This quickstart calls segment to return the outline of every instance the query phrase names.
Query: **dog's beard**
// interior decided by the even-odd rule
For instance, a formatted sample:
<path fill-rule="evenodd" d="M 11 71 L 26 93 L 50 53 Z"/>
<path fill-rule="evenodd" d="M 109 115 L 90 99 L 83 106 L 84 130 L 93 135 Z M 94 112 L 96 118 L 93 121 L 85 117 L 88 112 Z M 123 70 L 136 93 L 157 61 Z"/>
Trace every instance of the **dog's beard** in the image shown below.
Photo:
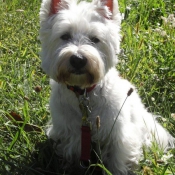
<path fill-rule="evenodd" d="M 65 82 L 67 85 L 76 86 L 83 88 L 90 87 L 97 82 L 94 81 L 94 76 L 88 73 L 78 75 L 74 74 L 71 73 L 69 77 Z"/>
<path fill-rule="evenodd" d="M 77 86 L 81 88 L 85 88 L 90 87 L 97 83 L 101 80 L 104 75 L 105 71 L 104 64 L 100 55 L 98 51 L 93 47 L 89 45 L 83 45 L 78 47 L 74 45 L 63 48 L 60 52 L 59 54 L 58 65 L 57 80 L 58 82 L 73 86 Z M 75 54 L 78 54 L 83 56 L 87 58 L 87 62 L 85 66 L 78 70 L 71 66 L 70 61 L 70 57 Z"/>

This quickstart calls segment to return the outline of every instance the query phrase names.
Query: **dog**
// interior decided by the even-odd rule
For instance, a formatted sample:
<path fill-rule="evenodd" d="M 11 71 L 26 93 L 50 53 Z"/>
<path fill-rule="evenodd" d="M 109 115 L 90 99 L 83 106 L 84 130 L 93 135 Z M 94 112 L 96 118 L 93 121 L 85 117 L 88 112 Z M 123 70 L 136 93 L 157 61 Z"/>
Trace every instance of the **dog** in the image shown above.
<path fill-rule="evenodd" d="M 57 154 L 62 156 L 68 162 L 80 162 L 83 167 L 87 161 L 90 165 L 90 155 L 91 143 L 95 143 L 99 149 L 94 149 L 101 163 L 114 175 L 126 175 L 131 168 L 138 162 L 142 154 L 142 146 L 150 148 L 153 142 L 157 143 L 161 149 L 166 150 L 170 147 L 174 147 L 174 138 L 155 120 L 156 116 L 148 112 L 143 105 L 135 87 L 129 82 L 121 77 L 115 67 L 118 61 L 117 55 L 120 53 L 120 43 L 121 37 L 120 32 L 121 16 L 119 9 L 117 0 L 94 0 L 90 2 L 74 0 L 43 0 L 41 5 L 40 14 L 40 32 L 42 69 L 51 77 L 51 90 L 50 107 L 52 120 L 51 125 L 47 130 L 48 137 L 59 142 L 56 147 Z"/>

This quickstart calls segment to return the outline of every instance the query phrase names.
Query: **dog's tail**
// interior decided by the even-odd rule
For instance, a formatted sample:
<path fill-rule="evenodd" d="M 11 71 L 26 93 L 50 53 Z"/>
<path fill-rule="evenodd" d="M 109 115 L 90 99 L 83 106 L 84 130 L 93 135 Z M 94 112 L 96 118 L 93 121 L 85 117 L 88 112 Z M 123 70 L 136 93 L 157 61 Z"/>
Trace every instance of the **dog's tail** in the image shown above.
<path fill-rule="evenodd" d="M 160 117 L 158 116 L 152 116 L 152 114 L 148 113 L 144 118 L 144 120 L 146 127 L 149 132 L 145 132 L 147 133 L 145 136 L 145 141 L 146 145 L 150 147 L 153 143 L 156 143 L 159 147 L 161 149 L 164 151 L 166 151 L 171 148 L 174 148 L 175 146 L 175 138 L 172 137 L 170 133 L 157 122 L 156 118 Z"/>

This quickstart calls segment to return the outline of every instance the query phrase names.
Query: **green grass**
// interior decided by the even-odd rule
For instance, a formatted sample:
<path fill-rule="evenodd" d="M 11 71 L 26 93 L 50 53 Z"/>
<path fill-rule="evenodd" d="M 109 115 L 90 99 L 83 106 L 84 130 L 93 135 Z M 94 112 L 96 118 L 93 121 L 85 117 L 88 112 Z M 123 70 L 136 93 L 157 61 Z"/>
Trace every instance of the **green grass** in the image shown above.
<path fill-rule="evenodd" d="M 60 159 L 53 153 L 51 141 L 46 141 L 46 137 L 44 133 L 44 129 L 50 116 L 48 105 L 50 91 L 49 84 L 49 79 L 42 71 L 40 67 L 39 50 L 40 52 L 40 44 L 38 40 L 39 20 L 38 16 L 40 5 L 40 1 L 36 0 L 0 0 L 0 75 L 0 171 L 0 175 L 21 174 L 19 175 L 27 174 L 31 175 L 40 174 L 44 174 L 41 168 L 48 173 L 52 171 L 58 174 Z M 175 137 L 175 107 L 175 28 L 171 27 L 172 23 L 166 23 L 162 20 L 161 16 L 167 17 L 171 14 L 175 14 L 175 5 L 174 0 L 119 0 L 120 8 L 125 17 L 122 23 L 122 42 L 121 46 L 123 51 L 119 57 L 120 61 L 117 67 L 120 71 L 122 76 L 126 78 L 136 85 L 143 100 L 149 111 L 164 116 L 159 120 L 169 131 Z M 151 174 L 160 175 L 175 175 L 175 160 L 174 156 L 164 161 L 164 157 L 173 154 L 175 157 L 175 150 L 171 150 L 165 155 L 159 150 L 153 147 L 149 152 L 143 148 L 144 156 L 140 163 L 141 169 L 136 173 L 147 175 Z"/>

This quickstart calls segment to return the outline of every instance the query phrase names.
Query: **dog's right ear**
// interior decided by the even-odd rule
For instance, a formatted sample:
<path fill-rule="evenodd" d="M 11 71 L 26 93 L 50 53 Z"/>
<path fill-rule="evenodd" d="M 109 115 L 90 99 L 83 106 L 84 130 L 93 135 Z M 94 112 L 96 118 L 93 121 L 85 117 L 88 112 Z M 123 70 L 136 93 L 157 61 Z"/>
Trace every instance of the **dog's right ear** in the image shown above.
<path fill-rule="evenodd" d="M 50 15 L 55 14 L 58 12 L 59 5 L 61 0 L 51 0 L 50 11 Z"/>
<path fill-rule="evenodd" d="M 60 10 L 63 9 L 68 9 L 69 8 L 69 4 L 68 0 L 51 0 L 50 11 L 50 15 L 55 14 Z"/>
<path fill-rule="evenodd" d="M 67 9 L 69 8 L 69 1 L 71 0 L 42 0 L 42 2 L 40 12 L 40 17 L 41 21 L 45 21 L 48 17 L 58 13 L 60 11 L 58 10 Z"/>

